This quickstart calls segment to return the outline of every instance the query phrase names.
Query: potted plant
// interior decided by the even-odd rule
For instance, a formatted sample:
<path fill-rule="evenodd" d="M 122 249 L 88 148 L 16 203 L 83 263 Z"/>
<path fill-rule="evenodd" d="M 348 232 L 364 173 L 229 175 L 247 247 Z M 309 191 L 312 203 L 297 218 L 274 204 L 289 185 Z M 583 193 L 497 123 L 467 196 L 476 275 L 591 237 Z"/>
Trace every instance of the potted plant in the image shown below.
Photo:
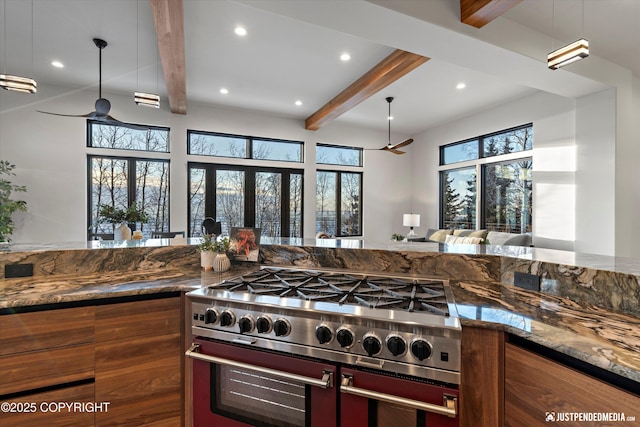
<path fill-rule="evenodd" d="M 116 208 L 110 205 L 100 205 L 98 211 L 98 219 L 102 222 L 109 223 L 114 225 L 114 240 L 127 240 L 131 239 L 132 230 L 128 226 L 128 224 L 143 223 L 147 223 L 149 219 L 148 215 L 142 210 L 137 208 L 135 201 L 126 209 Z"/>
<path fill-rule="evenodd" d="M 216 238 L 215 234 L 205 234 L 202 241 L 198 247 L 201 254 L 201 267 L 206 271 L 225 271 L 229 269 L 231 264 L 226 252 L 230 249 L 230 241 L 228 237 L 224 236 Z"/>
<path fill-rule="evenodd" d="M 15 176 L 15 173 L 13 173 L 14 165 L 7 161 L 0 161 L 0 244 L 7 245 L 11 240 L 9 236 L 13 233 L 14 225 L 12 214 L 18 211 L 26 211 L 26 201 L 20 200 L 14 200 L 12 197 L 13 193 L 20 192 L 26 192 L 26 187 L 16 185 L 3 177 L 4 175 Z"/>

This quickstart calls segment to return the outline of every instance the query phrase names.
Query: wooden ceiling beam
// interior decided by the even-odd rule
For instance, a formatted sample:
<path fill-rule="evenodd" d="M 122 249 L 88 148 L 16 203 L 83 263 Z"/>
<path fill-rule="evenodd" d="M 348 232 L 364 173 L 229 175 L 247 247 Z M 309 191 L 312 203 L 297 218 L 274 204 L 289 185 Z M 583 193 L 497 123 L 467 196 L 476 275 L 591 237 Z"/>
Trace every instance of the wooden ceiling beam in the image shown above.
<path fill-rule="evenodd" d="M 178 114 L 186 114 L 187 110 L 186 85 L 186 72 L 183 0 L 150 0 L 151 7 L 157 36 L 158 45 L 169 101 L 171 112 Z"/>
<path fill-rule="evenodd" d="M 323 106 L 305 120 L 305 130 L 317 130 L 321 127 L 357 105 L 430 59 L 430 58 L 397 49 L 366 73 Z"/>
<path fill-rule="evenodd" d="M 461 22 L 473 26 L 477 28 L 481 28 L 488 23 L 500 16 L 507 11 L 521 2 L 523 0 L 460 0 L 460 10 Z"/>

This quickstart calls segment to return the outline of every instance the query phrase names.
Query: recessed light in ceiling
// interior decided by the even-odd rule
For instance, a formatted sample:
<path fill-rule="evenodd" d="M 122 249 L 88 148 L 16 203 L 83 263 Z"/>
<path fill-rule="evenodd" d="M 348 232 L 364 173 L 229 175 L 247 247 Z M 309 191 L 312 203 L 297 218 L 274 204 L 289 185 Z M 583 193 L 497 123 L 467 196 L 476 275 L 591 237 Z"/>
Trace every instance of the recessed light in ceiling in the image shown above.
<path fill-rule="evenodd" d="M 340 59 L 343 61 L 348 61 L 352 58 L 351 57 L 349 53 L 343 53 L 342 55 L 341 53 Z"/>
<path fill-rule="evenodd" d="M 296 106 L 300 106 L 302 105 L 302 101 L 298 100 L 296 100 L 295 103 Z"/>
<path fill-rule="evenodd" d="M 55 60 L 51 62 L 51 65 L 57 68 L 63 68 L 64 66 L 64 64 L 62 62 Z"/>
<path fill-rule="evenodd" d="M 461 90 L 465 88 L 466 88 L 466 84 L 462 82 L 456 85 L 456 89 Z"/>
<path fill-rule="evenodd" d="M 221 88 L 219 92 L 222 94 L 227 94 L 229 93 L 227 89 L 225 88 Z"/>
<path fill-rule="evenodd" d="M 240 36 L 244 36 L 247 34 L 247 30 L 243 27 L 239 26 L 237 27 L 236 27 L 234 31 L 236 35 Z"/>

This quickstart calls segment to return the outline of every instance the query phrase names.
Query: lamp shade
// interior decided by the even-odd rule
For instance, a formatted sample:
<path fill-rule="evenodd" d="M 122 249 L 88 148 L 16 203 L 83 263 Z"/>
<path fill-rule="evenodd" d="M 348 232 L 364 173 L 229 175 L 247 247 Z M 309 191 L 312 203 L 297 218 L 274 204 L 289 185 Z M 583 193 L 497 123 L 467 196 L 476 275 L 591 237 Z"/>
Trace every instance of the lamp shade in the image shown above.
<path fill-rule="evenodd" d="M 403 214 L 403 226 L 414 227 L 419 227 L 420 225 L 420 215 L 418 214 Z"/>

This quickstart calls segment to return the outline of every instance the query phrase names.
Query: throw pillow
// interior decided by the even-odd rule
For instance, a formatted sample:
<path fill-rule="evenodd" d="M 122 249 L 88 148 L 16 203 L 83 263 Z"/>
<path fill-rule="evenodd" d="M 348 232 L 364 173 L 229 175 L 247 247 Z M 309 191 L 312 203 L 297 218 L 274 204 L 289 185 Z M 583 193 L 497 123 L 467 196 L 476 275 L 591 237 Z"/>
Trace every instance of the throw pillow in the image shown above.
<path fill-rule="evenodd" d="M 433 229 L 429 228 L 426 235 L 426 240 L 435 242 L 444 243 L 447 236 L 452 234 L 452 230 L 450 229 Z"/>
<path fill-rule="evenodd" d="M 478 237 L 483 239 L 484 240 L 486 239 L 488 231 L 486 229 L 472 230 L 460 229 L 456 229 L 458 230 L 454 230 L 453 235 L 457 236 L 468 237 Z"/>
<path fill-rule="evenodd" d="M 445 243 L 450 244 L 481 244 L 483 241 L 483 239 L 479 237 L 465 237 L 461 236 L 447 235 L 446 238 Z"/>

